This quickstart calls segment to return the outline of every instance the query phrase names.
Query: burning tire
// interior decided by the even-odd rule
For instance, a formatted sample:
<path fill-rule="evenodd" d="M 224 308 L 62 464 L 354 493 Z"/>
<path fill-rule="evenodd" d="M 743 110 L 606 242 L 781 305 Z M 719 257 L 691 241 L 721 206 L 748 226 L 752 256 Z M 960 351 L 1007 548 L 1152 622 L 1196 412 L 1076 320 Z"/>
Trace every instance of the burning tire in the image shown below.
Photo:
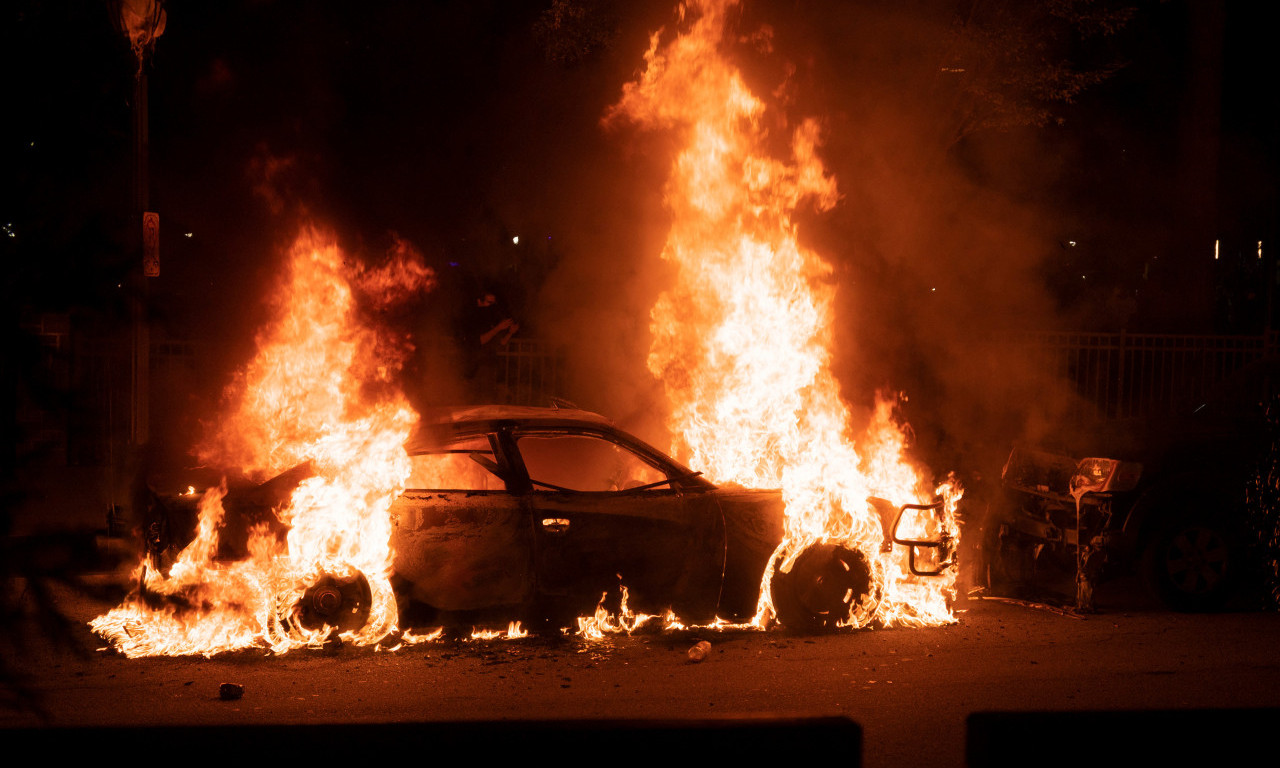
<path fill-rule="evenodd" d="M 306 590 L 294 608 L 293 615 L 298 625 L 309 630 L 320 630 L 326 625 L 335 628 L 338 632 L 357 631 L 369 622 L 372 602 L 372 590 L 365 575 L 358 571 L 349 576 L 324 575 Z"/>
<path fill-rule="evenodd" d="M 777 570 L 777 561 L 770 586 L 775 612 L 783 626 L 795 632 L 812 633 L 834 630 L 840 622 L 848 620 L 855 608 L 867 602 L 873 593 L 870 564 L 863 552 L 832 544 L 816 544 L 805 549 L 796 559 L 788 573 Z"/>

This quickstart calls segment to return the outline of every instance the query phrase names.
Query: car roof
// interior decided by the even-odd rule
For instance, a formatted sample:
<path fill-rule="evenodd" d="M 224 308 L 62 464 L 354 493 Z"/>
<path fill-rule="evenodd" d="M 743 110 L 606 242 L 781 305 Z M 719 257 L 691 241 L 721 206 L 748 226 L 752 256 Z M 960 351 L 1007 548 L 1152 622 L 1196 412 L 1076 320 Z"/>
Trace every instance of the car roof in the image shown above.
<path fill-rule="evenodd" d="M 515 423 L 525 427 L 567 428 L 574 427 L 614 428 L 613 422 L 600 414 L 576 408 L 545 407 L 510 405 L 477 405 L 434 409 L 422 414 L 419 425 L 405 447 L 412 453 L 416 449 L 427 449 L 438 445 L 449 436 L 489 430 L 500 424 Z"/>
<path fill-rule="evenodd" d="M 544 407 L 509 405 L 479 405 L 446 409 L 434 419 L 435 423 L 449 423 L 455 425 L 476 422 L 486 422 L 507 421 L 563 423 L 587 423 L 595 425 L 612 426 L 612 422 L 600 414 L 576 408 Z"/>

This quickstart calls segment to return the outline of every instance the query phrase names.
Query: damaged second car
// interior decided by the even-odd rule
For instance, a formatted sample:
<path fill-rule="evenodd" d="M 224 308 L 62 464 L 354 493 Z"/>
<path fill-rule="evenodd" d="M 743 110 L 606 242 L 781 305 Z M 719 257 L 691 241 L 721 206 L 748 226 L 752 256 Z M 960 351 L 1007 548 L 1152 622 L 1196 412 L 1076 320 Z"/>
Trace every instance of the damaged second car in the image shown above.
<path fill-rule="evenodd" d="M 980 577 L 995 594 L 1041 596 L 1054 593 L 1054 584 L 1071 583 L 1075 608 L 1085 612 L 1096 610 L 1095 588 L 1108 578 L 1136 571 L 1141 574 L 1152 594 L 1166 606 L 1179 611 L 1208 611 L 1222 608 L 1234 594 L 1243 571 L 1242 522 L 1243 495 L 1238 466 L 1229 472 L 1207 459 L 1163 462 L 1154 466 L 1107 457 L 1077 458 L 1051 451 L 1016 446 L 1003 467 L 1001 491 L 984 526 Z"/>

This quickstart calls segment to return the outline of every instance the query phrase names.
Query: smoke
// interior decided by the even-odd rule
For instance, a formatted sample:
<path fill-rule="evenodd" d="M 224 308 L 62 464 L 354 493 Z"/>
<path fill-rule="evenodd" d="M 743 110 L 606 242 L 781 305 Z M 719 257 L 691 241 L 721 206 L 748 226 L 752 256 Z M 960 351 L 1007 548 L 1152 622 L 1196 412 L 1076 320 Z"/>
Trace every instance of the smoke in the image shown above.
<path fill-rule="evenodd" d="M 420 250 L 439 281 L 428 316 L 408 323 L 418 350 L 408 365 L 424 408 L 467 395 L 457 377 L 431 375 L 443 365 L 424 340 L 452 334 L 451 317 L 483 290 L 493 290 L 527 337 L 543 340 L 564 353 L 567 373 L 558 394 L 602 413 L 664 447 L 665 397 L 645 364 L 650 349 L 649 310 L 673 277 L 659 257 L 670 225 L 661 195 L 673 153 L 673 136 L 600 122 L 641 67 L 651 31 L 678 26 L 673 1 L 599 4 L 618 24 L 609 44 L 567 64 L 551 60 L 534 29 L 545 4 L 531 3 L 517 10 L 464 3 L 378 7 L 340 24 L 317 9 L 305 17 L 307 36 L 260 34 L 271 46 L 226 49 L 203 37 L 226 85 L 191 108 L 207 132 L 190 157 L 204 151 L 236 186 L 216 196 L 195 183 L 182 200 L 198 236 L 221 226 L 228 247 L 206 259 L 241 299 L 272 284 L 274 246 L 302 201 L 317 221 L 336 228 L 348 252 L 383 252 L 370 241 L 393 229 Z M 847 400 L 869 420 L 878 388 L 906 392 L 908 416 L 933 467 L 946 468 L 974 445 L 1040 438 L 1069 401 L 1047 373 L 991 341 L 1004 330 L 1054 327 L 1058 320 L 1043 272 L 1069 222 L 1051 193 L 1069 158 L 1048 154 L 1037 130 L 979 133 L 955 143 L 955 97 L 939 68 L 951 44 L 949 3 L 746 2 L 730 18 L 739 39 L 727 43 L 753 91 L 768 103 L 781 155 L 797 122 L 811 117 L 821 124 L 821 155 L 843 198 L 833 211 L 807 214 L 800 223 L 801 240 L 833 264 L 838 300 L 836 367 Z M 217 337 L 245 345 L 262 312 L 216 314 Z M 282 31 L 299 22 L 283 7 L 265 3 L 254 10 L 257 27 Z M 208 12 L 207 22 L 240 29 L 238 18 Z M 224 201 L 247 199 L 260 209 L 251 213 Z"/>
<path fill-rule="evenodd" d="M 1072 397 L 1050 371 L 995 340 L 1008 331 L 1058 327 L 1059 318 L 1042 273 L 1068 223 L 1050 194 L 1068 159 L 1049 153 L 1035 130 L 981 133 L 955 144 L 954 114 L 938 70 L 951 35 L 946 7 L 885 3 L 747 4 L 737 15 L 738 41 L 728 43 L 754 93 L 768 102 L 775 138 L 784 143 L 800 120 L 816 117 L 821 126 L 821 156 L 840 187 L 841 201 L 833 212 L 811 211 L 800 223 L 801 239 L 834 265 L 838 299 L 836 368 L 844 393 L 861 418 L 870 419 L 877 390 L 903 391 L 920 452 L 930 465 L 943 470 L 964 461 L 995 462 L 1013 440 L 1041 440 L 1054 428 Z M 574 157 L 580 172 L 572 183 L 555 187 L 566 231 L 556 266 L 538 297 L 539 329 L 568 350 L 574 396 L 654 439 L 666 407 L 659 386 L 643 366 L 649 350 L 648 312 L 671 276 L 659 258 L 668 223 L 660 199 L 672 153 L 666 137 L 612 124 L 604 133 L 613 156 L 591 140 L 592 154 Z M 638 69 L 646 41 L 631 37 L 629 54 Z M 659 19 L 670 30 L 674 17 Z"/>
<path fill-rule="evenodd" d="M 905 410 L 918 436 L 918 447 L 935 468 L 969 466 L 968 462 L 998 460 L 1012 440 L 1041 440 L 1070 404 L 1071 396 L 1049 371 L 997 339 L 1010 332 L 1060 327 L 1060 317 L 1042 276 L 1066 223 L 1051 194 L 1067 160 L 1049 150 L 1039 129 L 978 132 L 957 142 L 958 101 L 967 97 L 948 84 L 942 69 L 955 36 L 947 6 L 875 4 L 852 6 L 829 4 L 819 14 L 776 27 L 775 48 L 796 62 L 794 110 L 808 111 L 824 119 L 825 156 L 843 194 L 842 206 L 801 226 L 812 246 L 837 266 L 840 302 L 837 366 L 848 400 L 866 409 L 877 388 L 901 390 L 909 397 Z"/>

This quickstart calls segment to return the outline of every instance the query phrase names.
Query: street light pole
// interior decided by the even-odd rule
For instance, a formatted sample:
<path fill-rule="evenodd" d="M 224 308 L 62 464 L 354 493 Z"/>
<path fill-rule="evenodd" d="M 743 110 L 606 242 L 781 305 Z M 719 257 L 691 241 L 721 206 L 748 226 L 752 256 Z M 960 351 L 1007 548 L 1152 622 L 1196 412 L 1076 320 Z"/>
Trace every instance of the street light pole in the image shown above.
<path fill-rule="evenodd" d="M 136 251 L 141 257 L 130 272 L 131 291 L 130 420 L 128 460 L 117 474 L 116 490 L 129 486 L 134 523 L 140 523 L 142 511 L 140 505 L 149 472 L 144 450 L 149 440 L 150 371 L 149 278 L 158 276 L 158 215 L 149 211 L 149 133 L 147 60 L 166 23 L 164 0 L 115 0 L 113 7 L 119 29 L 126 35 L 136 60 L 133 119 L 134 157 L 134 224 L 140 246 Z"/>
<path fill-rule="evenodd" d="M 139 268 L 131 273 L 135 282 L 131 312 L 132 327 L 131 400 L 130 442 L 135 450 L 146 444 L 149 437 L 149 398 L 150 338 L 148 316 L 148 279 L 140 262 Z M 149 207 L 148 158 L 149 149 L 147 96 L 148 86 L 146 71 L 141 68 L 135 80 L 134 108 L 135 194 L 135 222 L 141 245 L 140 251 L 145 261 L 146 237 L 142 227 Z"/>

